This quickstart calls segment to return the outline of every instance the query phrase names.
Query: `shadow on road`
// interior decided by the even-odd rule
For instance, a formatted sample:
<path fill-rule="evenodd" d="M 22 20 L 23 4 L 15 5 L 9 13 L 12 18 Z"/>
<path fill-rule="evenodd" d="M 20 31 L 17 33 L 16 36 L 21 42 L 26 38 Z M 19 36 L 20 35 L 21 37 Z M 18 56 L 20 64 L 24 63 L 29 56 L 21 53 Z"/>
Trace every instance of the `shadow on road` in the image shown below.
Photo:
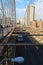
<path fill-rule="evenodd" d="M 21 43 L 22 45 L 22 43 L 26 44 L 24 43 L 33 44 L 42 44 L 39 42 L 28 33 L 24 32 L 14 32 L 11 34 L 13 34 L 10 38 L 8 42 L 9 43 L 15 43 L 16 44 Z M 19 34 L 23 35 L 24 41 L 22 42 L 18 42 L 17 43 L 16 38 L 18 34 Z M 14 35 L 14 36 L 13 37 L 13 35 Z"/>

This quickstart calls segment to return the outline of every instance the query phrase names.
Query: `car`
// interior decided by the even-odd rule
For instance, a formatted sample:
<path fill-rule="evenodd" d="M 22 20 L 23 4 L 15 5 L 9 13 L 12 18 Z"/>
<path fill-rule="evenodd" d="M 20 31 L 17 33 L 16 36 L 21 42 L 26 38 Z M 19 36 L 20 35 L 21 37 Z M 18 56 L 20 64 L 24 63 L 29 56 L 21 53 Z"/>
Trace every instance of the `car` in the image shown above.
<path fill-rule="evenodd" d="M 16 39 L 18 42 L 22 42 L 23 40 L 23 36 L 22 35 L 18 35 Z"/>

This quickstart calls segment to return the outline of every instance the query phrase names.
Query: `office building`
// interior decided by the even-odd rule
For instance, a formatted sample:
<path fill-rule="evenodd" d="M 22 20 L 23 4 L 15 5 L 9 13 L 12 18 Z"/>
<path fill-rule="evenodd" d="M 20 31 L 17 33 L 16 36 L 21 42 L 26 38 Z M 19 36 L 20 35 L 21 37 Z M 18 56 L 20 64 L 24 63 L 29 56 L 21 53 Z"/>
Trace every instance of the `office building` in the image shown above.
<path fill-rule="evenodd" d="M 29 5 L 26 7 L 26 11 L 24 17 L 25 25 L 28 26 L 29 26 L 29 22 L 35 20 L 35 7 L 32 3 L 31 5 Z"/>

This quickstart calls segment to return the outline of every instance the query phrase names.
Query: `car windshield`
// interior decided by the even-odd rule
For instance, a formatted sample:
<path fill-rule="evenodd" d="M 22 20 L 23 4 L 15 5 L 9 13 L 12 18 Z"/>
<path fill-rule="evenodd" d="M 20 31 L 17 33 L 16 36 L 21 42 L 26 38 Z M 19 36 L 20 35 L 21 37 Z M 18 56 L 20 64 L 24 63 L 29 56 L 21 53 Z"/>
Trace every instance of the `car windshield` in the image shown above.
<path fill-rule="evenodd" d="M 22 39 L 24 37 L 19 37 L 17 38 Z"/>
<path fill-rule="evenodd" d="M 17 36 L 20 37 L 22 37 L 22 35 Z"/>

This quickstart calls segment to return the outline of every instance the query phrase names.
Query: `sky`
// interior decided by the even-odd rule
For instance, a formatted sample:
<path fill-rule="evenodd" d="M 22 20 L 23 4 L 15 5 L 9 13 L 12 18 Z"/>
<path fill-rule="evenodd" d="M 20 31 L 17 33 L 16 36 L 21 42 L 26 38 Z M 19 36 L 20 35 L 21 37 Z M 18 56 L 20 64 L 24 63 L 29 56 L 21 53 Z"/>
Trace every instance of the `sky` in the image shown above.
<path fill-rule="evenodd" d="M 35 16 L 38 21 L 39 19 L 43 18 L 43 0 L 15 0 L 16 3 L 16 17 L 19 18 L 19 19 L 22 18 L 24 15 L 26 10 L 27 10 L 25 9 L 27 5 L 34 4 L 35 7 Z M 9 11 L 9 9 L 8 9 L 10 6 L 8 5 L 8 2 L 12 1 L 12 0 L 3 0 L 3 3 L 5 1 L 5 3 L 4 3 L 5 7 L 6 7 L 6 4 L 7 4 L 7 8 L 6 8 Z M 7 15 L 9 15 L 9 13 Z M 0 0 L 1 1 L 1 0 Z M 13 6 L 12 6 L 13 7 Z M 11 12 L 10 12 L 11 13 Z"/>
<path fill-rule="evenodd" d="M 35 8 L 35 16 L 38 21 L 39 19 L 43 18 L 43 0 L 16 0 L 16 12 L 17 18 L 22 18 L 24 16 L 26 8 L 25 10 L 25 7 L 30 4 L 34 4 Z"/>
<path fill-rule="evenodd" d="M 16 0 L 16 10 L 17 18 L 22 18 L 24 16 L 25 12 L 26 9 L 25 9 L 28 4 L 29 6 L 29 4 L 34 2 L 34 0 Z"/>

